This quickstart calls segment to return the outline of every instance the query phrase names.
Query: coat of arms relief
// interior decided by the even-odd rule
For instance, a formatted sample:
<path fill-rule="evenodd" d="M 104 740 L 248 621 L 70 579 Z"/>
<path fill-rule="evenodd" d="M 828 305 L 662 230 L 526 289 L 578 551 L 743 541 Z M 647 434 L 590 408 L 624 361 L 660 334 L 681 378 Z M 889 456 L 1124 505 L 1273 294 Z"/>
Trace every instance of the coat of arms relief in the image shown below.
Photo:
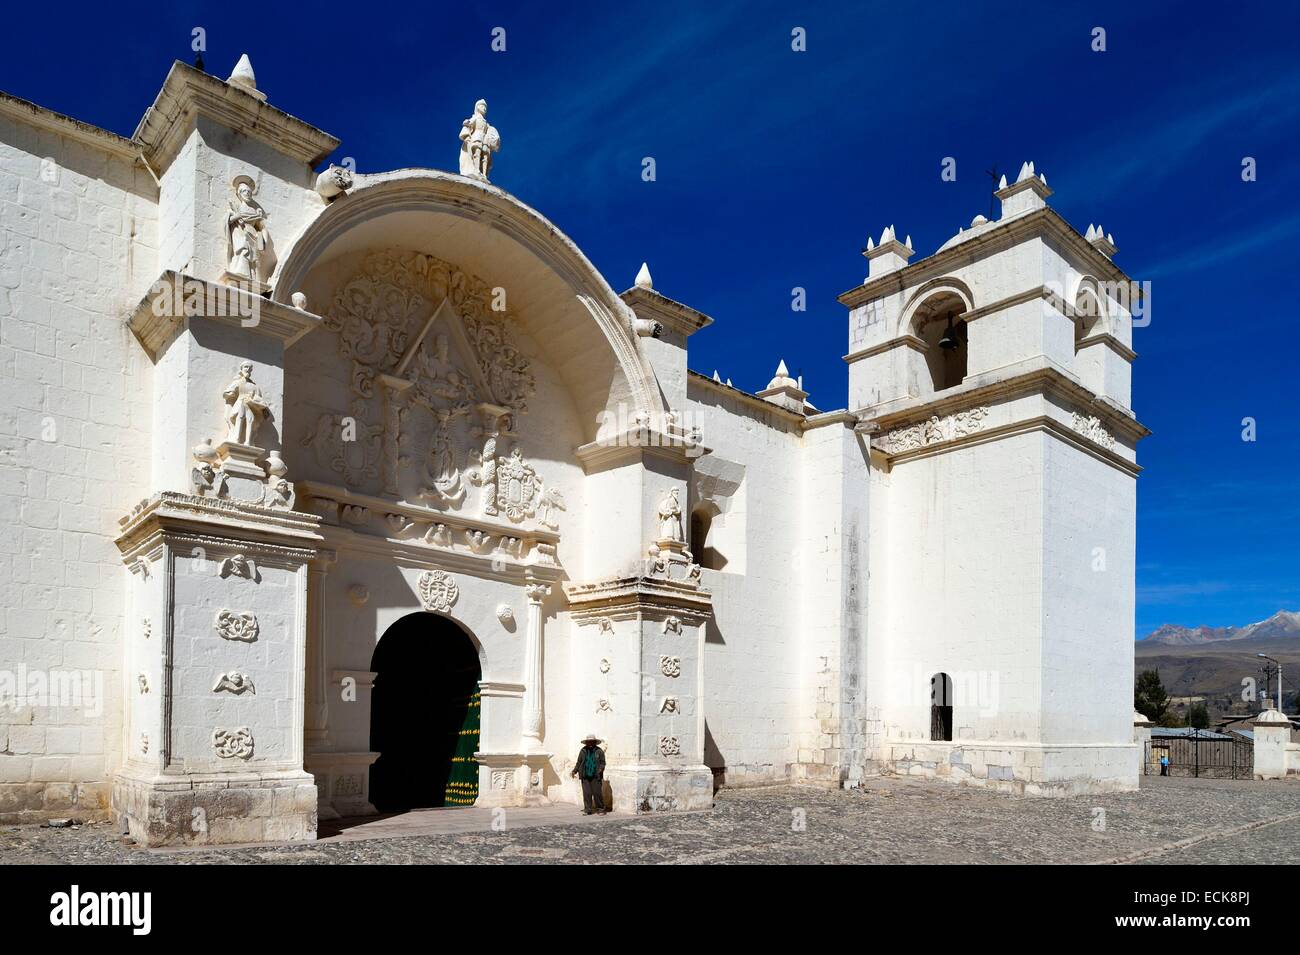
<path fill-rule="evenodd" d="M 517 418 L 526 412 L 536 387 L 529 360 L 518 350 L 508 312 L 493 311 L 493 290 L 478 278 L 432 256 L 411 251 L 389 250 L 371 254 L 339 289 L 324 316 L 325 327 L 336 334 L 340 356 L 351 363 L 347 413 L 322 413 L 301 442 L 314 451 L 320 464 L 337 474 L 348 488 L 521 523 L 532 518 L 554 529 L 564 502 L 558 488 L 548 488 L 514 440 Z"/>

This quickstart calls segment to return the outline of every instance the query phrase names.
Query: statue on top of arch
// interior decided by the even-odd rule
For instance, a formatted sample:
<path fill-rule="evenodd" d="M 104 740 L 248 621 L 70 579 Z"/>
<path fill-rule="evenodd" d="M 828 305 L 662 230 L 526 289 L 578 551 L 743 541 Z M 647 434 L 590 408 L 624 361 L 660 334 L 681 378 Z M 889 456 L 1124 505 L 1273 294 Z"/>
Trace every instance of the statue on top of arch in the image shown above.
<path fill-rule="evenodd" d="M 473 116 L 464 120 L 459 136 L 461 143 L 459 166 L 460 174 L 472 178 L 488 181 L 494 153 L 500 150 L 500 137 L 496 128 L 489 124 L 486 118 L 487 104 L 485 100 L 481 99 L 476 102 Z"/>

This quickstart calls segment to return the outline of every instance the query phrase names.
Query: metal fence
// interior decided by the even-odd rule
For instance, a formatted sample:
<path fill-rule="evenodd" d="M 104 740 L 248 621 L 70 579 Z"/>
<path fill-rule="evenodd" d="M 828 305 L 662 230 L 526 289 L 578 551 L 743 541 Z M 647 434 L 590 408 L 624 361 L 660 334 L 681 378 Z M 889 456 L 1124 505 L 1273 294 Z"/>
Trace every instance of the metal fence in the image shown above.
<path fill-rule="evenodd" d="M 1250 779 L 1253 774 L 1253 745 L 1248 739 L 1234 735 L 1197 732 L 1185 736 L 1153 738 L 1146 743 L 1143 771 L 1145 775 L 1162 775 L 1203 778 Z M 1168 757 L 1167 773 L 1162 773 L 1162 756 Z"/>

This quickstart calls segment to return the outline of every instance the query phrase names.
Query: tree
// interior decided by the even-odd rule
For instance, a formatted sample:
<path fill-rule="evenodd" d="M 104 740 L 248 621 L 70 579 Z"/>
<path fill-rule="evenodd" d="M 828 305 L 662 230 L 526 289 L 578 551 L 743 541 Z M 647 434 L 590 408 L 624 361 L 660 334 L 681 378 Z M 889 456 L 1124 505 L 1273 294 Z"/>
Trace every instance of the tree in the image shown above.
<path fill-rule="evenodd" d="M 1169 703 L 1168 696 L 1156 670 L 1144 670 L 1138 674 L 1135 684 L 1134 708 L 1154 723 L 1161 724 L 1167 714 Z"/>
<path fill-rule="evenodd" d="M 1197 729 L 1208 729 L 1209 725 L 1209 713 L 1205 702 L 1192 704 L 1189 709 L 1188 714 L 1188 725 Z"/>

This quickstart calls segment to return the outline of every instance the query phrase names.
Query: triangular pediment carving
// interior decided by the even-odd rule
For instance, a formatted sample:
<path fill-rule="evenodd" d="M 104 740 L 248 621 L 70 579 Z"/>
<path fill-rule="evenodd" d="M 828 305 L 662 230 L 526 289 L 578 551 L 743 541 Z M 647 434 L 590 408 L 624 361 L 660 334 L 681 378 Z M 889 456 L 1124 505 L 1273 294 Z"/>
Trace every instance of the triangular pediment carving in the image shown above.
<path fill-rule="evenodd" d="M 484 517 L 504 516 L 516 524 L 533 518 L 553 528 L 564 505 L 558 489 L 547 489 L 518 446 L 511 447 L 514 429 L 536 387 L 529 361 L 517 347 L 511 314 L 494 309 L 499 291 L 455 266 L 424 253 L 390 250 L 369 254 L 358 270 L 339 288 L 324 315 L 324 326 L 337 335 L 339 355 L 350 363 L 350 398 L 347 415 L 324 415 L 302 442 L 315 447 L 319 462 L 341 476 L 345 485 L 440 509 L 467 507 L 472 497 Z M 341 424 L 353 421 L 355 445 L 336 439 Z"/>

